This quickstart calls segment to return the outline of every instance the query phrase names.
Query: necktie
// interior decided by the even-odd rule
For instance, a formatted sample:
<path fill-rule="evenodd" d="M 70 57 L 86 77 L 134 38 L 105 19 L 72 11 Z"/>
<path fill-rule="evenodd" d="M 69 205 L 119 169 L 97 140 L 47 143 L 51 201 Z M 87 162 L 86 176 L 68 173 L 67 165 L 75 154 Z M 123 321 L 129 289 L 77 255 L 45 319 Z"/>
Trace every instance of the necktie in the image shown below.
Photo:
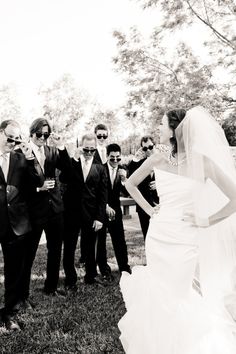
<path fill-rule="evenodd" d="M 111 170 L 111 183 L 112 187 L 113 187 L 116 175 L 116 170 L 117 169 L 113 168 Z"/>
<path fill-rule="evenodd" d="M 45 159 L 43 147 L 44 146 L 40 147 L 39 146 L 38 153 L 38 161 L 44 173 L 44 167 Z"/>
<path fill-rule="evenodd" d="M 104 146 L 101 150 L 101 159 L 103 164 L 106 163 L 107 160 L 106 155 L 106 149 Z"/>
<path fill-rule="evenodd" d="M 86 181 L 89 171 L 89 161 L 85 160 L 83 166 L 83 171 L 84 181 Z"/>
<path fill-rule="evenodd" d="M 4 175 L 6 181 L 7 181 L 8 169 L 8 163 L 6 154 L 2 154 L 1 157 L 1 165 L 2 171 Z"/>

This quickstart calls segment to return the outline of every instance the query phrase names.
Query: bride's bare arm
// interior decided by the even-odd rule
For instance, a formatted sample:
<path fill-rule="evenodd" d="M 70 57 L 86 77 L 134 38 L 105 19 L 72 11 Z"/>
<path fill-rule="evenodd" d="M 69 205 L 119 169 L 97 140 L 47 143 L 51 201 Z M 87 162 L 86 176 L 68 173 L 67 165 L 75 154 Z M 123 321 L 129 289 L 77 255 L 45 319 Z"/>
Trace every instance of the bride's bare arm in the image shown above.
<path fill-rule="evenodd" d="M 209 178 L 221 189 L 224 194 L 228 197 L 229 201 L 224 207 L 214 214 L 209 217 L 209 225 L 213 225 L 232 215 L 232 214 L 236 212 L 236 179 L 235 181 L 233 180 L 217 166 L 211 161 L 209 159 L 205 158 L 205 160 L 207 176 Z"/>
<path fill-rule="evenodd" d="M 126 182 L 125 185 L 126 189 L 136 202 L 147 214 L 151 216 L 154 212 L 154 208 L 147 202 L 138 189 L 138 185 L 151 173 L 154 167 L 158 166 L 158 162 L 159 162 L 161 158 L 160 153 L 155 153 L 147 159 L 144 162 L 129 178 Z"/>

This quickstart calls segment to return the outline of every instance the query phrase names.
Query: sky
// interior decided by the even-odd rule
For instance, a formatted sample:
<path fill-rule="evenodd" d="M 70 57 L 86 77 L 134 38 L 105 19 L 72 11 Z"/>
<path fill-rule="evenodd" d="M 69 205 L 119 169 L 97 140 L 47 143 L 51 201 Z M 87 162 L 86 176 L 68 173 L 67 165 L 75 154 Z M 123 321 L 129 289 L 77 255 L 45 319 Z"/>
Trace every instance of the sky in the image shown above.
<path fill-rule="evenodd" d="M 90 95 L 97 98 L 105 106 L 119 105 L 124 101 L 126 89 L 121 77 L 113 71 L 112 58 L 116 53 L 116 46 L 112 33 L 114 29 L 128 30 L 132 25 L 138 25 L 146 33 L 158 19 L 158 13 L 152 10 L 144 12 L 135 1 L 125 0 L 18 0 L 0 0 L 0 40 L 1 50 L 0 85 L 12 82 L 16 83 L 20 101 L 25 112 L 29 111 L 33 104 L 37 104 L 37 91 L 42 84 L 46 86 L 59 78 L 65 73 L 70 73 L 75 79 L 79 87 L 85 88 Z"/>

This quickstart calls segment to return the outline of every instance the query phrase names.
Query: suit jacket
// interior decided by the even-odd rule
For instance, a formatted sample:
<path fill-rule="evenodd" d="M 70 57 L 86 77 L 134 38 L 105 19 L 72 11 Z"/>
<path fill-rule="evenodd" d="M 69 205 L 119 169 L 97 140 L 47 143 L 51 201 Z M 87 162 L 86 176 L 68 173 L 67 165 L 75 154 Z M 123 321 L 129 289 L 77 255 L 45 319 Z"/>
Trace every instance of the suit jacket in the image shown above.
<path fill-rule="evenodd" d="M 81 160 L 76 161 L 75 159 L 71 159 L 71 170 L 63 171 L 60 176 L 60 182 L 68 184 L 63 198 L 66 212 L 71 214 L 78 218 L 83 222 L 90 225 L 96 219 L 104 224 L 107 199 L 107 177 L 104 166 L 100 164 L 92 163 L 91 168 L 87 177 L 86 181 L 84 181 Z"/>
<path fill-rule="evenodd" d="M 93 163 L 102 164 L 103 164 L 100 156 L 98 150 L 96 150 L 94 154 L 93 161 Z"/>
<path fill-rule="evenodd" d="M 27 203 L 29 192 L 41 185 L 41 180 L 34 165 L 34 160 L 26 160 L 24 155 L 19 152 L 12 151 L 10 154 L 10 160 L 7 180 L 6 182 L 1 167 L 0 170 L 0 240 L 6 239 L 8 231 L 10 227 L 17 236 L 23 235 L 27 233 L 31 230 L 29 219 L 29 209 Z"/>
<path fill-rule="evenodd" d="M 35 166 L 41 179 L 41 186 L 47 177 L 55 178 L 55 187 L 46 191 L 39 191 L 35 188 L 32 192 L 29 198 L 30 211 L 30 215 L 33 221 L 37 223 L 40 223 L 46 220 L 48 216 L 62 212 L 64 209 L 62 197 L 60 187 L 56 177 L 56 168 L 62 171 L 70 168 L 70 158 L 68 154 L 66 149 L 60 150 L 54 147 L 44 146 L 45 157 L 44 172 L 41 168 L 37 159 L 35 157 Z"/>
<path fill-rule="evenodd" d="M 157 194 L 156 190 L 151 190 L 149 186 L 150 182 L 154 181 L 155 180 L 155 176 L 148 175 L 139 185 L 138 188 L 141 193 L 146 200 L 153 206 L 154 206 L 154 203 L 159 203 L 159 198 Z M 137 169 L 139 168 L 146 159 L 146 158 L 136 162 L 132 160 L 129 164 L 128 167 L 129 176 Z M 141 207 L 137 205 L 137 211 L 141 209 Z"/>
<path fill-rule="evenodd" d="M 104 164 L 108 178 L 108 189 L 107 187 L 108 193 L 108 205 L 113 208 L 116 212 L 121 212 L 122 215 L 120 201 L 120 196 L 122 191 L 126 189 L 125 188 L 122 184 L 121 181 L 121 179 L 118 173 L 117 173 L 113 184 L 113 188 L 112 186 L 109 173 L 108 163 Z"/>

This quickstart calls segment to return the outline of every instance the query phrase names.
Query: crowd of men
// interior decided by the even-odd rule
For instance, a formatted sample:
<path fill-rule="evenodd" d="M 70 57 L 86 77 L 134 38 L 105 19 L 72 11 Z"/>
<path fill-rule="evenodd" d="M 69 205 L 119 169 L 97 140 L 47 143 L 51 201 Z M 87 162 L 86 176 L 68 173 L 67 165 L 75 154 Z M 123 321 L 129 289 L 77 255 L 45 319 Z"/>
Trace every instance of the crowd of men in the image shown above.
<path fill-rule="evenodd" d="M 20 127 L 15 120 L 4 120 L 0 125 L 0 239 L 4 262 L 4 306 L 1 310 L 1 320 L 8 330 L 21 330 L 15 316 L 21 308 L 30 309 L 34 305 L 30 299 L 30 284 L 32 268 L 42 233 L 45 231 L 47 251 L 47 263 L 46 276 L 43 291 L 46 295 L 56 296 L 61 292 L 58 288 L 59 274 L 62 250 L 63 267 L 65 274 L 65 293 L 77 291 L 77 274 L 75 264 L 75 255 L 78 239 L 80 234 L 80 261 L 85 267 L 84 284 L 106 284 L 114 281 L 111 269 L 107 261 L 106 244 L 107 230 L 110 234 L 119 271 L 131 272 L 125 238 L 120 201 L 121 192 L 125 190 L 125 181 L 128 175 L 132 174 L 155 149 L 155 142 L 150 135 L 142 138 L 140 147 L 126 170 L 120 165 L 121 157 L 121 147 L 115 143 L 108 143 L 108 129 L 103 123 L 96 126 L 93 133 L 84 135 L 73 157 L 70 157 L 64 144 L 62 137 L 52 131 L 49 122 L 44 118 L 39 118 L 33 121 L 29 129 L 29 142 L 22 141 Z M 140 191 L 148 201 L 154 205 L 158 202 L 155 186 L 154 178 L 151 174 L 140 186 Z M 145 238 L 149 221 L 147 214 L 137 207 L 141 227 Z M 60 182 L 65 187 L 61 193 Z"/>

